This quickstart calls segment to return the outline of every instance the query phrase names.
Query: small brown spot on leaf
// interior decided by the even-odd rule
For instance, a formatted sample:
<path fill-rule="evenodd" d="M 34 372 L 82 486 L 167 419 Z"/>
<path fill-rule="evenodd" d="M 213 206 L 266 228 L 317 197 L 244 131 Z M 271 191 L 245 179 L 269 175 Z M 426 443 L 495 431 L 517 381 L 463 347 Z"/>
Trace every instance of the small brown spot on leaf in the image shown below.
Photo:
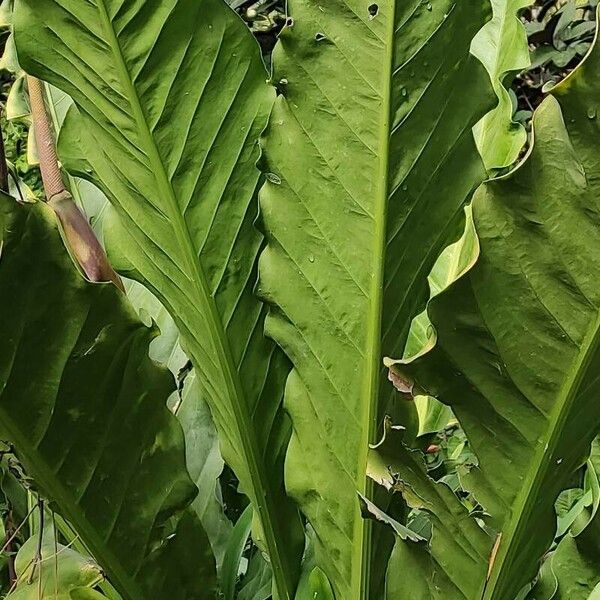
<path fill-rule="evenodd" d="M 389 369 L 388 374 L 388 378 L 399 392 L 412 396 L 412 391 L 414 386 L 414 382 L 411 379 L 392 369 Z"/>

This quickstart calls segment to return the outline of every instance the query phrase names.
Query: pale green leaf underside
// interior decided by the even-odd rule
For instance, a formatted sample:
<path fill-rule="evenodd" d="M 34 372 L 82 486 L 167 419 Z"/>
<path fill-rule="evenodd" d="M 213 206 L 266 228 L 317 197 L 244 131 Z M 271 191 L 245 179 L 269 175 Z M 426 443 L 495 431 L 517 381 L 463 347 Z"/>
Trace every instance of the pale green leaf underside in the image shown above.
<path fill-rule="evenodd" d="M 150 594 L 184 600 L 209 598 L 214 584 L 214 562 L 205 535 L 190 513 L 180 514 L 194 498 L 196 491 L 185 469 L 183 435 L 177 421 L 166 408 L 166 401 L 174 386 L 172 375 L 148 359 L 148 347 L 155 333 L 140 322 L 119 291 L 112 285 L 91 284 L 82 280 L 61 241 L 52 212 L 42 205 L 18 206 L 14 200 L 3 196 L 0 200 L 2 229 L 0 338 L 0 426 L 3 438 L 12 441 L 27 471 L 41 491 L 70 522 L 126 600 L 146 600 Z"/>
<path fill-rule="evenodd" d="M 15 558 L 16 584 L 13 591 L 6 596 L 6 600 L 107 600 L 105 596 L 94 590 L 103 577 L 100 567 L 93 560 L 83 556 L 71 548 L 56 542 L 52 534 L 46 533 L 41 546 L 42 560 L 39 564 L 35 561 L 38 543 L 37 534 L 27 540 L 19 550 Z"/>
<path fill-rule="evenodd" d="M 281 345 L 295 366 L 286 386 L 286 406 L 293 419 L 293 433 L 286 464 L 286 485 L 316 531 L 316 562 L 330 580 L 337 598 L 355 600 L 369 594 L 370 535 L 360 516 L 357 492 L 369 495 L 365 479 L 367 452 L 383 410 L 399 411 L 399 405 L 381 367 L 382 352 L 401 354 L 412 317 L 423 307 L 426 296 L 426 278 L 441 249 L 459 235 L 463 204 L 485 176 L 470 130 L 494 100 L 484 68 L 469 53 L 470 41 L 488 18 L 486 3 L 401 1 L 376 2 L 376 14 L 370 14 L 368 2 L 354 0 L 319 3 L 290 0 L 291 18 L 274 53 L 274 82 L 283 94 L 277 98 L 264 144 L 267 181 L 261 192 L 261 211 L 268 244 L 261 258 L 260 294 L 274 306 L 267 321 L 267 332 Z"/>
<path fill-rule="evenodd" d="M 484 65 L 490 76 L 499 104 L 475 126 L 474 133 L 478 149 L 488 170 L 502 169 L 514 164 L 527 140 L 525 128 L 520 124 L 513 122 L 513 104 L 507 88 L 511 81 L 504 81 L 515 73 L 526 69 L 530 64 L 529 48 L 525 28 L 519 17 L 519 13 L 526 7 L 532 4 L 531 0 L 491 0 L 493 11 L 493 17 L 477 35 L 473 41 L 472 52 Z"/>
<path fill-rule="evenodd" d="M 490 526 L 501 534 L 488 583 L 482 576 L 479 588 L 486 600 L 512 598 L 535 576 L 539 559 L 549 546 L 555 529 L 554 502 L 573 471 L 581 465 L 598 430 L 600 406 L 597 402 L 600 330 L 600 238 L 598 122 L 596 118 L 600 96 L 600 50 L 597 45 L 584 64 L 559 85 L 537 110 L 534 119 L 534 146 L 527 160 L 512 175 L 484 184 L 473 200 L 473 217 L 482 250 L 474 269 L 430 302 L 428 311 L 437 333 L 436 347 L 404 369 L 411 371 L 418 383 L 453 408 L 479 460 L 479 468 L 471 471 L 465 482 L 486 509 Z"/>
<path fill-rule="evenodd" d="M 288 368 L 285 359 L 262 334 L 264 309 L 253 295 L 256 258 L 263 240 L 253 225 L 257 211 L 254 196 L 259 177 L 255 165 L 258 155 L 257 140 L 274 96 L 267 85 L 258 47 L 242 21 L 220 0 L 94 0 L 74 3 L 67 0 L 18 0 L 16 18 L 16 41 L 23 68 L 69 93 L 81 113 L 83 150 L 105 193 L 118 210 L 118 222 L 110 229 L 126 252 L 132 271 L 155 293 L 176 321 L 186 353 L 190 356 L 217 426 L 223 456 L 235 471 L 254 504 L 262 529 L 259 533 L 270 556 L 281 600 L 293 596 L 303 537 L 282 488 L 282 453 L 287 443 L 288 425 L 281 409 L 282 383 Z"/>
<path fill-rule="evenodd" d="M 478 250 L 476 236 L 471 235 L 472 219 L 468 206 L 466 212 L 468 226 L 460 239 L 444 249 L 433 266 L 428 278 L 430 297 L 434 297 L 470 268 Z M 430 396 L 421 395 L 414 398 L 419 420 L 419 435 L 438 432 L 447 426 L 454 420 L 451 409 Z M 434 333 L 426 310 L 422 310 L 412 321 L 404 351 L 405 358 L 415 355 L 428 345 Z"/>

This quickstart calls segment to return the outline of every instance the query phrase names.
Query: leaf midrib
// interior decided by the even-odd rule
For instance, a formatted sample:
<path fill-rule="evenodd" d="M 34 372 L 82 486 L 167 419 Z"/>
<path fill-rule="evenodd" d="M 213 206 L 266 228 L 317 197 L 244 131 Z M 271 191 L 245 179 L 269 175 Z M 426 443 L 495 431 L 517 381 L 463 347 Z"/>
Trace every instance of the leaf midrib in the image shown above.
<path fill-rule="evenodd" d="M 382 369 L 382 320 L 386 247 L 387 215 L 389 183 L 389 163 L 392 82 L 394 70 L 393 65 L 395 26 L 396 0 L 390 0 L 390 12 L 387 25 L 385 69 L 379 137 L 381 143 L 378 174 L 379 178 L 374 214 L 373 266 L 374 270 L 371 280 L 370 300 L 366 341 L 367 373 L 364 384 L 363 395 L 363 425 L 360 449 L 361 453 L 359 475 L 362 479 L 357 487 L 365 497 L 372 498 L 374 482 L 366 476 L 369 445 L 376 437 L 380 376 Z M 353 597 L 368 600 L 370 593 L 371 543 L 371 524 L 365 519 L 361 519 L 359 541 L 355 548 L 361 555 L 361 576 L 358 580 L 361 589 L 354 591 Z"/>
<path fill-rule="evenodd" d="M 210 330 L 212 343 L 219 355 L 218 365 L 222 366 L 229 400 L 232 405 L 236 428 L 248 466 L 248 472 L 251 479 L 256 506 L 272 565 L 277 588 L 283 600 L 292 599 L 293 588 L 281 557 L 277 538 L 270 515 L 274 513 L 267 479 L 258 459 L 260 454 L 256 445 L 253 424 L 243 388 L 234 363 L 229 342 L 218 313 L 214 297 L 211 293 L 199 259 L 196 254 L 188 226 L 179 208 L 174 191 L 165 169 L 134 84 L 129 73 L 123 53 L 104 0 L 97 0 L 97 5 L 122 84 L 126 91 L 128 101 L 133 111 L 140 139 L 145 146 L 157 186 L 163 197 L 168 200 L 169 218 L 172 224 L 187 267 L 186 274 L 195 288 Z M 190 341 L 197 344 L 195 338 Z"/>
<path fill-rule="evenodd" d="M 560 390 L 555 408 L 551 413 L 550 423 L 545 437 L 547 443 L 540 442 L 526 479 L 532 482 L 531 486 L 524 486 L 515 503 L 513 513 L 518 517 L 509 522 L 508 530 L 502 531 L 502 539 L 507 540 L 507 544 L 502 544 L 495 558 L 493 571 L 485 586 L 483 596 L 485 600 L 503 600 L 497 596 L 497 590 L 502 591 L 505 586 L 506 572 L 502 567 L 509 557 L 520 550 L 518 544 L 531 516 L 551 462 L 554 458 L 554 451 L 560 440 L 565 422 L 571 413 L 583 378 L 600 345 L 600 312 L 598 312 L 595 321 L 586 334 L 576 361 L 572 368 L 571 376 L 567 378 Z"/>

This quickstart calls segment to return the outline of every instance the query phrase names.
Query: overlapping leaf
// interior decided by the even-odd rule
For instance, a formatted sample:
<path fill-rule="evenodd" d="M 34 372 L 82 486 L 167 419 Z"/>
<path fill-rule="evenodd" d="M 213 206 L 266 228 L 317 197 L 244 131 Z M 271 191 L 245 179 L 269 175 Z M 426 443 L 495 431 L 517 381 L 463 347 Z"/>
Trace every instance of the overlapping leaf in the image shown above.
<path fill-rule="evenodd" d="M 37 555 L 39 541 L 37 535 L 32 537 L 20 548 L 15 560 L 16 580 L 13 590 L 6 596 L 7 600 L 107 600 L 105 596 L 93 589 L 103 578 L 101 568 L 92 560 L 84 557 L 74 550 L 55 541 L 52 535 L 45 535 L 40 546 L 40 556 Z"/>
<path fill-rule="evenodd" d="M 219 568 L 231 525 L 223 511 L 220 486 L 218 480 L 223 468 L 223 461 L 220 455 L 214 424 L 193 369 L 187 375 L 181 390 L 172 395 L 174 411 L 183 426 L 186 443 L 186 464 L 199 492 L 192 506 L 201 521 L 209 539 Z M 114 210 L 106 197 L 91 180 L 94 174 L 81 149 L 79 128 L 81 124 L 81 119 L 71 99 L 63 92 L 46 84 L 48 106 L 58 138 L 58 152 L 62 165 L 66 169 L 69 188 L 80 208 L 91 222 L 98 237 L 104 239 L 104 229 L 106 217 Z M 128 300 L 143 318 L 151 318 L 159 327 L 161 335 L 154 339 L 150 347 L 151 358 L 167 366 L 177 378 L 185 368 L 189 360 L 181 348 L 179 332 L 168 312 L 144 286 L 128 278 L 124 283 Z M 114 266 L 119 269 L 119 261 L 127 261 L 125 249 L 110 247 L 107 251 Z M 88 180 L 68 174 L 85 173 Z"/>
<path fill-rule="evenodd" d="M 537 110 L 534 117 L 534 146 L 527 160 L 509 176 L 483 185 L 473 200 L 473 221 L 481 243 L 476 265 L 463 277 L 430 302 L 429 313 L 436 330 L 435 345 L 407 365 L 400 361 L 396 366 L 454 409 L 480 462 L 464 481 L 485 508 L 494 546 L 489 559 L 489 573 L 479 579 L 478 595 L 487 600 L 513 598 L 536 575 L 539 558 L 549 548 L 555 529 L 554 502 L 576 468 L 582 464 L 600 424 L 600 406 L 597 401 L 600 328 L 600 204 L 600 157 L 597 114 L 600 102 L 600 49 L 597 44 L 585 63 L 559 85 Z M 405 598 L 413 597 L 406 581 Z"/>
<path fill-rule="evenodd" d="M 81 113 L 84 152 L 110 201 L 118 208 L 120 247 L 127 248 L 132 271 L 156 294 L 174 318 L 218 428 L 223 456 L 235 471 L 253 503 L 259 526 L 256 531 L 269 554 L 280 599 L 292 597 L 304 538 L 293 508 L 283 495 L 282 464 L 289 426 L 281 409 L 282 383 L 288 369 L 286 360 L 262 334 L 264 309 L 252 294 L 255 278 L 255 260 L 263 240 L 252 224 L 257 213 L 254 195 L 258 182 L 256 141 L 265 122 L 274 94 L 264 83 L 266 75 L 256 43 L 237 16 L 218 0 L 170 0 L 158 3 L 148 0 L 95 0 L 73 4 L 66 0 L 18 0 L 16 18 L 16 40 L 22 67 L 69 93 Z"/>
<path fill-rule="evenodd" d="M 401 431 L 385 423 L 384 438 L 370 451 L 369 476 L 388 489 L 402 493 L 409 508 L 425 511 L 429 516 L 431 527 L 430 552 L 424 539 L 415 543 L 414 538 L 398 535 L 388 566 L 386 580 L 386 600 L 473 599 L 478 598 L 479 580 L 486 575 L 491 544 L 487 535 L 469 514 L 449 486 L 442 482 L 433 482 L 428 475 L 421 454 L 404 446 Z"/>
<path fill-rule="evenodd" d="M 185 469 L 182 429 L 166 407 L 166 400 L 175 386 L 171 374 L 148 359 L 148 345 L 156 333 L 141 324 L 119 291 L 112 285 L 90 284 L 81 278 L 63 246 L 51 211 L 42 205 L 18 206 L 12 198 L 0 197 L 2 232 L 0 266 L 1 311 L 0 316 L 0 424 L 2 437 L 11 441 L 24 465 L 44 495 L 50 499 L 75 528 L 126 600 L 138 600 L 166 596 L 183 600 L 209 598 L 214 588 L 214 563 L 206 537 L 197 521 L 185 510 L 197 492 Z"/>
<path fill-rule="evenodd" d="M 525 129 L 521 124 L 513 122 L 513 103 L 506 87 L 512 74 L 527 68 L 531 64 L 525 27 L 519 18 L 519 12 L 531 4 L 531 0 L 492 0 L 493 18 L 482 28 L 473 41 L 472 50 L 485 66 L 491 78 L 499 104 L 477 124 L 474 130 L 476 142 L 487 169 L 492 170 L 500 169 L 513 165 L 526 142 L 527 136 Z"/>
<path fill-rule="evenodd" d="M 599 480 L 600 456 L 600 441 L 597 437 L 592 446 L 592 451 L 587 464 L 584 481 L 584 489 L 578 490 L 569 489 L 564 491 L 557 502 L 557 507 L 563 497 L 568 498 L 574 492 L 579 492 L 574 503 L 567 504 L 568 510 L 562 517 L 559 511 L 557 533 L 557 545 L 546 556 L 535 585 L 527 598 L 533 600 L 587 600 L 591 598 L 591 594 L 600 581 L 600 514 L 598 510 L 600 503 L 600 484 Z"/>
<path fill-rule="evenodd" d="M 274 81 L 280 90 L 265 141 L 267 181 L 261 193 L 261 206 L 268 245 L 261 259 L 260 293 L 274 306 L 267 321 L 267 331 L 283 348 L 295 366 L 286 386 L 286 405 L 293 419 L 293 434 L 286 465 L 286 484 L 316 531 L 316 562 L 329 579 L 338 598 L 353 600 L 369 594 L 370 533 L 360 516 L 357 492 L 369 495 L 366 475 L 367 452 L 383 410 L 401 410 L 381 368 L 382 351 L 401 353 L 412 317 L 422 308 L 426 294 L 426 277 L 441 249 L 457 236 L 464 203 L 485 175 L 470 129 L 494 102 L 485 70 L 469 52 L 470 42 L 489 16 L 487 3 L 400 1 L 369 2 L 352 0 L 318 3 L 293 0 L 289 3 L 290 18 L 274 54 Z"/>
<path fill-rule="evenodd" d="M 186 442 L 187 469 L 198 487 L 199 492 L 192 506 L 198 515 L 211 543 L 219 568 L 222 561 L 225 546 L 232 527 L 223 511 L 220 486 L 218 480 L 223 468 L 223 462 L 213 421 L 196 378 L 195 370 L 191 369 L 181 383 L 182 389 L 172 395 L 172 407 L 182 425 Z M 147 288 L 133 280 L 126 279 L 124 283 L 130 303 L 144 317 L 151 318 L 159 327 L 161 334 L 150 346 L 150 357 L 167 366 L 178 377 L 186 367 L 189 360 L 181 348 L 179 331 L 167 311 Z M 81 119 L 71 100 L 54 87 L 48 92 L 58 134 L 58 151 L 63 167 L 71 174 L 85 174 L 90 180 L 94 174 L 80 147 L 80 131 Z M 114 210 L 104 194 L 92 182 L 69 174 L 69 187 L 78 204 L 91 221 L 98 236 L 103 239 L 105 235 L 105 226 L 115 220 Z M 113 243 L 107 250 L 113 264 L 117 268 L 127 269 L 126 248 L 119 247 L 119 237 L 113 238 Z"/>

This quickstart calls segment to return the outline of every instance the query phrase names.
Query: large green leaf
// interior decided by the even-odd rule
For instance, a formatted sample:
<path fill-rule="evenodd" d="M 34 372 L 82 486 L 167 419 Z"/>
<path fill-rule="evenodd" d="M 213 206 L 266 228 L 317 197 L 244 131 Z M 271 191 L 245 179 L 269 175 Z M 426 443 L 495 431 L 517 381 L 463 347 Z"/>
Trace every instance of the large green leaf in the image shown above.
<path fill-rule="evenodd" d="M 167 311 L 147 288 L 133 280 L 125 279 L 124 284 L 129 301 L 143 318 L 151 318 L 159 327 L 161 335 L 152 341 L 149 354 L 155 360 L 169 367 L 177 378 L 184 370 L 187 374 L 184 380 L 179 382 L 181 389 L 172 395 L 174 409 L 183 428 L 186 442 L 186 465 L 199 491 L 192 505 L 199 517 L 211 543 L 219 570 L 232 525 L 224 514 L 218 478 L 224 466 L 213 421 L 193 369 L 187 369 L 188 358 L 181 348 L 179 331 Z M 102 240 L 105 236 L 105 226 L 114 221 L 113 208 L 104 194 L 91 182 L 67 173 L 85 173 L 89 178 L 93 178 L 93 170 L 82 154 L 79 129 L 81 120 L 70 98 L 53 86 L 47 86 L 49 103 L 58 137 L 58 150 L 62 166 L 66 169 L 70 190 L 81 209 L 90 220 L 97 234 Z M 107 250 L 114 267 L 127 269 L 126 248 L 119 247 L 119 237 L 109 235 L 114 243 Z"/>
<path fill-rule="evenodd" d="M 179 333 L 170 315 L 150 291 L 135 281 L 127 279 L 123 282 L 129 302 L 145 320 L 152 319 L 160 329 L 160 335 L 151 341 L 149 352 L 151 358 L 167 366 L 177 378 L 181 389 L 173 392 L 170 401 L 184 430 L 187 469 L 198 488 L 198 493 L 192 505 L 208 536 L 219 570 L 232 525 L 224 514 L 218 478 L 223 468 L 223 461 L 220 455 L 215 427 L 193 370 L 186 369 L 188 358 L 181 348 Z M 58 140 L 57 145 L 62 166 L 67 172 L 65 176 L 68 187 L 80 209 L 87 216 L 100 240 L 104 238 L 105 217 L 113 210 L 106 196 L 90 181 L 69 174 L 83 171 L 89 176 L 93 176 L 93 170 L 82 154 L 79 131 L 80 119 L 71 99 L 68 95 L 53 86 L 46 84 L 45 89 L 47 105 Z M 113 265 L 118 268 L 119 260 L 126 260 L 123 248 L 108 248 Z M 179 381 L 179 376 L 184 370 L 187 374 L 184 381 Z"/>
<path fill-rule="evenodd" d="M 0 202 L 2 230 L 0 268 L 1 303 L 0 324 L 0 428 L 3 437 L 12 442 L 27 471 L 41 491 L 72 524 L 125 599 L 136 600 L 167 596 L 182 600 L 209 598 L 214 584 L 214 562 L 203 531 L 189 512 L 181 513 L 194 498 L 196 491 L 185 469 L 183 437 L 179 424 L 166 408 L 166 400 L 175 386 L 171 375 L 148 358 L 148 345 L 157 332 L 142 325 L 114 285 L 90 284 L 81 278 L 62 244 L 53 215 L 45 205 L 19 206 L 11 198 L 1 197 Z"/>
<path fill-rule="evenodd" d="M 264 84 L 266 75 L 257 45 L 241 20 L 219 0 L 95 0 L 73 3 L 67 0 L 18 0 L 15 19 L 15 35 L 21 63 L 26 70 L 68 92 L 80 111 L 82 143 L 87 157 L 106 194 L 119 211 L 112 233 L 122 238 L 119 247 L 126 248 L 132 272 L 152 290 L 172 315 L 182 336 L 183 347 L 192 360 L 219 433 L 223 457 L 232 466 L 253 503 L 258 524 L 255 533 L 267 549 L 281 600 L 293 596 L 304 537 L 293 505 L 283 496 L 282 465 L 290 427 L 281 408 L 283 380 L 289 370 L 284 356 L 262 335 L 264 309 L 253 295 L 256 258 L 263 240 L 253 225 L 257 210 L 254 195 L 260 177 L 254 166 L 258 156 L 257 139 L 272 104 L 273 92 Z"/>
<path fill-rule="evenodd" d="M 473 200 L 473 222 L 481 243 L 477 261 L 469 273 L 430 301 L 428 311 L 436 330 L 431 346 L 407 365 L 400 361 L 395 368 L 405 372 L 405 384 L 411 387 L 408 377 L 450 406 L 464 428 L 480 463 L 464 480 L 484 507 L 494 547 L 490 555 L 489 575 L 478 578 L 478 595 L 488 600 L 512 599 L 536 575 L 539 559 L 550 546 L 555 532 L 554 502 L 574 471 L 585 461 L 591 442 L 600 428 L 600 405 L 597 401 L 600 329 L 600 159 L 598 113 L 600 101 L 600 49 L 597 44 L 585 63 L 559 85 L 534 113 L 534 145 L 527 160 L 509 176 L 483 185 Z M 412 598 L 407 578 L 404 597 Z"/>
<path fill-rule="evenodd" d="M 274 53 L 274 82 L 280 88 L 264 144 L 267 181 L 261 192 L 261 206 L 268 245 L 261 259 L 260 294 L 274 306 L 267 321 L 267 332 L 280 344 L 295 365 L 286 385 L 286 404 L 294 424 L 286 466 L 286 485 L 316 531 L 316 563 L 331 581 L 337 597 L 350 600 L 369 595 L 370 527 L 361 519 L 357 492 L 369 495 L 366 471 L 368 444 L 374 438 L 379 416 L 386 409 L 397 413 L 401 408 L 382 368 L 382 352 L 401 352 L 412 317 L 425 304 L 427 275 L 441 249 L 457 235 L 464 203 L 485 175 L 470 130 L 494 100 L 485 70 L 468 51 L 473 37 L 489 16 L 487 3 L 444 0 L 379 1 L 337 0 L 321 3 L 293 0 L 288 3 L 291 16 Z"/>

